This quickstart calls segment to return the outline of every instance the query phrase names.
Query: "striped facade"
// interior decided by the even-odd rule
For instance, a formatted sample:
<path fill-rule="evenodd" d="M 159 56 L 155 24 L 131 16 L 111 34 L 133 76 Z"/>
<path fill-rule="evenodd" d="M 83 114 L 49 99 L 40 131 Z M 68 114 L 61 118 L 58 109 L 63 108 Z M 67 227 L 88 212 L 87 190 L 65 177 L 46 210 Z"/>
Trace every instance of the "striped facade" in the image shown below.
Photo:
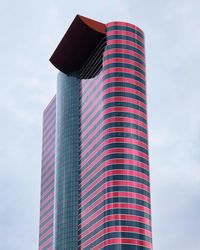
<path fill-rule="evenodd" d="M 145 69 L 144 40 L 144 34 L 138 27 L 126 23 L 118 22 L 113 22 L 106 25 L 106 45 L 104 49 L 103 60 L 103 68 L 99 75 L 92 79 L 81 81 L 82 90 L 81 97 L 81 148 L 80 201 L 80 206 L 79 243 L 80 249 L 88 250 L 95 249 L 133 249 L 142 250 L 152 249 L 151 228 L 150 194 L 148 148 L 146 104 Z"/>
<path fill-rule="evenodd" d="M 41 186 L 40 214 L 40 218 L 39 241 L 39 250 L 49 250 L 53 249 L 53 238 L 54 216 L 54 186 L 55 164 L 55 139 L 56 117 L 56 97 L 54 97 L 44 111 L 43 116 L 43 127 L 42 160 Z"/>
<path fill-rule="evenodd" d="M 112 22 L 105 25 L 105 35 L 98 37 L 99 41 L 98 46 L 94 46 L 92 53 L 82 67 L 71 72 L 59 73 L 56 98 L 54 97 L 44 112 L 43 137 L 42 170 L 41 205 L 40 218 L 40 235 L 39 250 L 102 250 L 152 250 L 151 215 L 150 185 L 149 170 L 147 119 L 144 39 L 144 32 L 135 25 L 122 22 Z M 65 46 L 63 41 L 61 48 Z M 59 57 L 61 53 L 58 49 Z"/>

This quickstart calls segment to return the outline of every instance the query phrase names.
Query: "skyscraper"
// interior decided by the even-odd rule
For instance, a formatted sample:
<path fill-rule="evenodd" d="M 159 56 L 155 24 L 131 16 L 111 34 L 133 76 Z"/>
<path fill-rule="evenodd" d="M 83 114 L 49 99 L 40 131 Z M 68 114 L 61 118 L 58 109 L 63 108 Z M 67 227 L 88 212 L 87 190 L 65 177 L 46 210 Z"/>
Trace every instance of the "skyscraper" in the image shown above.
<path fill-rule="evenodd" d="M 135 25 L 123 22 L 113 22 L 105 24 L 77 15 L 50 59 L 53 65 L 59 69 L 56 97 L 52 100 L 44 113 L 41 202 L 40 233 L 39 249 L 72 250 L 80 249 L 84 250 L 99 249 L 117 250 L 128 249 L 146 250 L 152 249 L 151 220 L 150 191 L 146 106 L 144 33 Z"/>

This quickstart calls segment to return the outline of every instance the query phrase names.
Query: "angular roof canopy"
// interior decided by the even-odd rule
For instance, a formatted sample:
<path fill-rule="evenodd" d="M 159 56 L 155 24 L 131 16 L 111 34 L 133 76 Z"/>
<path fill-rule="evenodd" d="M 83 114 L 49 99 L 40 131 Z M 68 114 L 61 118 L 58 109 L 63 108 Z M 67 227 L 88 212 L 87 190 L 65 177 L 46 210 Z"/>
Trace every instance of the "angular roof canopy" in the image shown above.
<path fill-rule="evenodd" d="M 58 69 L 64 73 L 69 73 L 75 71 L 79 71 L 93 52 L 100 42 L 105 36 L 105 24 L 101 23 L 85 17 L 77 15 L 67 31 L 57 47 L 54 52 L 49 61 Z"/>

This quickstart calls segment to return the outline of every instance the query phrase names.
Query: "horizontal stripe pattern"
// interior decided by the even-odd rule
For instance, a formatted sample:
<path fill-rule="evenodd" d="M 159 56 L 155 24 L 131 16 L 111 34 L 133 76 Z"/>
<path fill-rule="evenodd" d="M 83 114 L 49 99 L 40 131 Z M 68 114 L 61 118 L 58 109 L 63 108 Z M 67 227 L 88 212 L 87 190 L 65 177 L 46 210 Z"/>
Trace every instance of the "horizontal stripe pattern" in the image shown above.
<path fill-rule="evenodd" d="M 102 74 L 98 75 L 94 79 L 84 80 L 81 81 L 81 130 L 81 135 L 80 142 L 81 140 L 80 151 L 81 162 L 80 165 L 80 177 L 88 170 L 84 171 L 84 165 L 89 164 L 88 161 L 92 158 L 92 154 L 96 155 L 101 152 L 101 145 L 96 145 L 99 143 L 101 144 L 103 140 L 102 128 L 98 125 L 102 123 L 103 116 L 102 118 L 103 99 L 102 92 L 103 87 Z M 81 243 L 82 239 L 82 234 L 80 234 L 82 230 L 81 226 L 84 218 L 83 213 L 86 211 L 81 201 L 81 195 L 84 195 L 81 193 L 83 182 L 84 179 L 80 178 L 80 200 L 79 219 L 80 217 L 79 224 L 80 231 L 79 233 L 79 245 L 82 250 L 83 248 Z M 103 171 L 97 171 L 101 178 L 103 178 Z M 93 184 L 91 184 L 92 188 L 95 188 L 94 182 Z M 86 143 L 89 147 L 86 150 Z M 93 228 L 93 224 L 91 224 L 91 228 Z M 90 145 L 94 144 L 91 148 L 90 146 Z M 93 135 L 91 134 L 93 130 Z M 95 135 L 96 133 L 96 139 Z M 102 197 L 99 198 L 102 199 Z M 87 192 L 86 195 L 87 197 Z"/>
<path fill-rule="evenodd" d="M 130 24 L 119 22 L 114 22 L 107 25 L 107 44 L 104 51 L 103 60 L 103 68 L 100 75 L 92 79 L 81 81 L 82 90 L 81 93 L 81 124 L 80 132 L 81 136 L 80 155 L 80 196 L 79 219 L 79 245 L 80 249 L 88 250 L 95 249 L 117 249 L 120 245 L 125 249 L 141 249 L 148 250 L 152 249 L 150 190 L 148 148 L 147 128 L 145 70 L 144 33 L 137 27 Z"/>
<path fill-rule="evenodd" d="M 41 190 L 40 213 L 40 217 L 39 240 L 39 250 L 44 250 L 48 249 L 49 250 L 53 249 L 53 230 L 54 224 L 53 226 L 54 216 L 54 182 L 55 160 L 55 138 L 56 116 L 56 96 L 55 95 L 47 107 L 44 112 L 43 119 L 43 127 L 42 160 Z"/>

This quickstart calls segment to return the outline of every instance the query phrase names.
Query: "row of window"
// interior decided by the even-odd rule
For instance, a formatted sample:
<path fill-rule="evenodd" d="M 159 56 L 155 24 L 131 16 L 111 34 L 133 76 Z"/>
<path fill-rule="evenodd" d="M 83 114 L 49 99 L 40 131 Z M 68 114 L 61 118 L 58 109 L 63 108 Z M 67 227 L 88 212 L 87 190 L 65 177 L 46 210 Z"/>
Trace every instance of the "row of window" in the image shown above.
<path fill-rule="evenodd" d="M 51 189 L 51 187 L 54 183 L 54 178 L 52 178 L 52 180 L 44 187 L 43 185 L 43 188 L 41 190 L 41 195 L 43 195 L 50 187 Z"/>
<path fill-rule="evenodd" d="M 39 238 L 40 236 L 40 240 L 41 242 L 42 238 L 44 238 L 44 234 L 48 232 L 48 230 L 53 229 L 53 222 L 46 227 L 45 228 L 45 229 L 40 231 Z"/>
<path fill-rule="evenodd" d="M 55 166 L 55 154 L 48 162 L 48 163 L 52 162 L 51 164 L 47 164 L 46 162 L 46 164 L 42 166 L 42 183 L 43 181 L 45 182 L 48 177 L 52 172 L 53 170 L 54 172 Z"/>
<path fill-rule="evenodd" d="M 124 49 L 132 51 L 142 56 L 142 57 L 146 57 L 145 56 L 142 50 L 139 49 L 133 46 L 128 45 L 124 39 L 122 42 L 115 44 L 117 43 L 113 44 L 110 44 L 106 45 L 106 51 L 110 50 L 111 49 Z"/>
<path fill-rule="evenodd" d="M 125 149 L 131 149 L 138 152 L 139 155 L 144 158 L 148 158 L 148 150 L 145 148 L 139 145 L 137 145 L 137 142 L 133 143 L 127 143 L 122 141 L 122 142 L 109 142 L 103 143 L 106 145 L 102 146 L 100 144 L 100 147 L 96 145 L 89 151 L 88 150 L 87 154 L 84 154 L 81 159 L 82 163 L 83 164 L 84 164 L 90 161 L 92 156 L 93 154 L 94 156 L 95 151 L 101 150 L 101 153 L 108 150 L 109 149 L 113 149 L 113 152 L 115 152 L 115 149 L 124 149 L 124 152 L 129 152 Z"/>
<path fill-rule="evenodd" d="M 43 131 L 45 131 L 49 128 L 52 123 L 55 123 L 56 117 L 56 107 L 55 107 L 51 110 L 53 111 L 49 111 L 49 116 L 44 120 L 43 125 Z"/>
<path fill-rule="evenodd" d="M 141 132 L 147 135 L 147 129 L 137 124 L 126 122 L 110 122 L 106 124 L 102 124 L 104 120 L 104 118 L 101 118 L 95 125 L 91 127 L 91 128 L 86 135 L 84 135 L 81 139 L 82 144 L 84 144 L 88 137 L 93 136 L 95 136 L 94 132 L 98 133 L 96 134 L 101 134 L 102 132 L 108 130 L 106 129 L 115 128 L 123 128 L 126 133 L 126 128 L 129 129 L 127 128 L 131 129 L 130 128 L 135 130 L 138 131 L 138 135 L 140 131 Z M 100 130 L 97 131 L 97 128 L 101 127 L 100 126 L 102 127 L 100 132 Z M 117 129 L 116 130 L 117 132 Z"/>
<path fill-rule="evenodd" d="M 94 248 L 99 244 L 105 240 L 108 239 L 118 238 L 120 239 L 124 238 L 129 239 L 134 239 L 138 241 L 140 240 L 143 241 L 150 242 L 151 244 L 152 240 L 151 237 L 149 237 L 145 235 L 137 233 L 133 233 L 120 231 L 121 232 L 114 232 L 106 233 L 102 232 L 100 237 L 99 238 L 95 237 L 95 240 L 91 239 L 89 244 L 83 244 L 85 243 L 81 241 L 80 243 L 82 248 L 85 250 L 90 250 Z"/>
<path fill-rule="evenodd" d="M 44 207 L 40 212 L 40 220 L 41 220 L 52 211 L 54 211 L 54 204 L 52 205 L 45 211 Z"/>
<path fill-rule="evenodd" d="M 44 221 L 40 223 L 40 231 L 48 222 L 53 221 L 53 219 L 54 215 L 52 214 L 50 214 Z"/>
<path fill-rule="evenodd" d="M 140 31 L 137 29 L 129 27 L 130 26 L 112 25 L 114 26 L 110 26 L 106 27 L 106 32 L 112 31 L 115 30 L 119 30 L 126 31 L 130 32 L 139 36 L 143 39 L 144 39 L 144 34 Z"/>
<path fill-rule="evenodd" d="M 91 137 L 91 141 L 90 139 L 87 144 L 83 144 L 81 150 L 81 155 L 84 157 L 86 153 L 86 152 L 91 151 L 87 149 L 90 147 L 91 148 L 95 147 L 93 148 L 97 147 L 102 144 L 102 141 L 104 141 L 108 139 L 115 138 L 120 138 L 123 140 L 122 138 L 126 139 L 127 138 L 134 140 L 135 140 L 135 143 L 139 142 L 140 143 L 145 144 L 145 148 L 147 148 L 148 144 L 148 143 L 147 139 L 137 134 L 132 132 L 132 133 L 127 132 L 123 131 L 125 132 L 111 132 L 105 135 L 101 135 L 101 139 L 100 137 L 98 141 L 97 138 L 100 136 L 97 134 Z M 115 117 L 115 114 L 114 115 Z"/>
<path fill-rule="evenodd" d="M 144 179 L 141 174 L 144 174 L 136 170 L 133 176 L 132 175 L 121 173 L 119 172 L 121 171 L 125 171 L 125 173 L 126 173 L 127 169 L 123 168 L 123 165 L 121 165 L 121 169 L 117 168 L 111 168 L 111 171 L 117 171 L 121 174 L 114 174 L 111 176 L 104 177 L 106 176 L 106 172 L 105 171 L 102 176 L 102 172 L 101 175 L 100 182 L 97 178 L 96 181 L 92 182 L 92 184 L 90 187 L 89 192 L 87 189 L 87 192 L 83 192 L 86 190 L 86 187 L 81 187 L 82 200 L 84 200 L 84 198 L 88 198 L 92 192 L 96 192 L 95 191 L 106 183 L 110 181 L 128 181 L 139 184 L 142 184 L 146 186 L 146 189 L 149 189 L 149 185 L 148 176 L 144 176 L 146 177 Z M 128 171 L 130 171 L 129 168 Z M 109 169 L 108 172 L 110 171 Z M 103 175 L 103 179 L 102 177 Z"/>
<path fill-rule="evenodd" d="M 104 84 L 103 88 L 104 90 L 110 88 L 115 87 L 119 87 L 126 88 L 126 90 L 131 89 L 141 92 L 144 96 L 146 93 L 146 92 L 145 88 L 143 88 L 133 83 L 129 82 L 128 83 L 126 79 L 125 81 L 121 82 L 123 81 L 119 82 L 121 81 L 112 81 L 108 83 Z M 146 99 L 145 102 L 143 103 L 146 103 Z"/>
<path fill-rule="evenodd" d="M 133 198 L 121 197 L 113 197 L 115 198 L 110 198 L 105 200 L 99 204 L 99 207 L 102 207 L 106 204 L 124 203 L 131 204 L 136 204 L 140 206 L 143 206 L 149 209 L 150 209 L 150 204 L 142 200 L 137 199 Z M 101 221 L 102 221 L 102 225 L 106 220 L 107 222 L 106 216 L 104 216 L 104 213 L 102 213 L 97 216 L 94 216 L 92 220 L 91 218 L 89 223 L 88 220 L 86 225 L 80 225 L 80 229 L 82 233 L 83 232 L 87 230 L 97 223 L 98 223 Z M 114 220 L 115 221 L 119 220 L 119 218 L 122 220 L 122 218 L 126 218 L 125 222 L 126 221 L 130 220 L 130 219 L 126 214 Z M 150 223 L 148 224 L 149 221 L 145 219 L 142 224 L 150 229 Z M 141 223 L 141 219 L 142 218 L 138 217 L 138 221 Z M 133 221 L 135 221 L 137 218 L 133 217 Z M 84 211 L 84 208 L 82 208 L 81 211 Z M 110 221 L 110 219 L 108 216 L 109 220 L 108 221 Z M 98 209 L 97 207 L 96 209 Z M 115 217 L 114 215 L 113 217 Z"/>
<path fill-rule="evenodd" d="M 114 58 L 120 58 L 132 60 L 134 62 L 136 62 L 140 64 L 145 67 L 145 62 L 146 61 L 142 60 L 136 56 L 134 56 L 129 53 L 126 53 L 122 52 L 124 53 L 115 52 L 115 53 L 104 55 L 103 60 L 104 58 L 104 61 Z"/>
<path fill-rule="evenodd" d="M 128 82 L 128 78 L 125 78 L 127 79 L 123 82 L 115 82 L 115 81 L 108 83 L 103 86 L 102 85 L 103 89 L 106 89 L 112 87 L 125 87 L 133 89 L 138 91 L 144 94 L 146 93 L 145 88 L 141 88 L 141 87 L 133 83 Z M 99 95 L 100 94 L 99 91 L 95 92 L 97 91 L 95 90 L 99 90 L 99 86 L 97 85 L 93 91 L 92 95 L 88 95 L 86 98 L 82 97 L 82 112 L 81 110 L 82 116 L 86 110 L 90 107 L 91 103 L 93 103 L 93 100 L 97 100 L 96 99 Z M 85 104 L 87 101 L 87 105 L 85 108 Z M 144 103 L 147 103 L 145 102 L 147 101 L 143 100 Z M 89 103 L 88 100 L 90 99 L 91 99 Z M 130 78 L 129 78 L 130 80 L 132 79 Z M 101 84 L 101 83 L 102 82 L 98 83 Z M 88 89 L 90 89 L 89 86 Z"/>
<path fill-rule="evenodd" d="M 104 162 L 105 166 L 102 170 L 103 171 L 95 171 L 97 172 L 94 176 L 89 178 L 83 186 L 82 184 L 81 190 L 83 190 L 83 191 L 87 188 L 99 178 L 102 174 L 103 173 L 104 175 L 107 171 L 114 170 L 120 170 L 137 171 L 139 173 L 145 174 L 148 178 L 149 174 L 149 171 L 139 166 L 132 165 L 128 164 L 113 164 L 109 165 L 105 163 Z M 86 178 L 81 181 L 83 182 Z M 147 185 L 149 184 L 145 183 L 143 183 Z M 116 178 L 118 177 L 114 177 L 112 178 Z M 144 182 L 139 181 L 142 183 Z"/>
<path fill-rule="evenodd" d="M 139 83 L 143 83 L 141 84 L 145 85 L 145 80 L 144 80 L 141 78 L 137 76 L 132 73 L 127 73 L 122 71 L 120 72 L 115 72 L 109 73 L 109 72 L 104 75 L 104 79 L 106 79 L 114 77 L 117 78 L 115 77 L 120 77 L 124 78 L 124 77 L 132 79 L 139 82 Z"/>
<path fill-rule="evenodd" d="M 103 76 L 98 76 L 98 77 L 91 79 L 87 80 L 86 85 L 85 82 L 81 81 L 81 94 L 82 106 L 84 106 L 85 102 L 89 101 L 88 100 L 91 96 L 93 97 L 96 90 L 100 85 L 102 81 Z"/>
<path fill-rule="evenodd" d="M 42 175 L 44 171 L 45 173 L 47 169 L 49 164 L 52 160 L 53 159 L 55 158 L 55 149 L 53 146 L 52 150 L 49 151 L 43 159 L 42 157 Z"/>
<path fill-rule="evenodd" d="M 90 169 L 93 164 L 96 168 L 97 166 L 98 165 L 92 163 L 96 162 L 96 158 L 97 160 L 100 155 L 102 156 L 98 159 L 115 159 L 116 154 L 117 150 L 114 149 L 113 151 L 106 155 L 104 152 L 107 150 L 105 147 L 99 151 L 95 153 L 93 157 L 92 157 L 85 163 L 81 167 L 81 169 L 82 171 L 87 169 L 89 167 Z M 129 153 L 130 150 L 126 150 L 126 148 L 124 148 L 124 153 L 122 153 L 118 152 L 118 154 L 117 158 L 124 158 L 133 159 L 140 162 L 148 165 L 148 157 L 145 156 L 145 158 L 141 153 L 141 157 L 140 155 L 132 154 Z M 99 164 L 99 162 L 96 163 Z M 131 147 L 133 146 L 132 144 Z"/>
<path fill-rule="evenodd" d="M 39 246 L 43 245 L 48 239 L 52 238 L 53 240 L 53 232 L 50 232 L 45 238 L 39 241 Z"/>
<path fill-rule="evenodd" d="M 103 230 L 105 232 L 104 230 L 108 230 L 113 233 L 116 232 L 117 228 L 120 229 L 120 232 L 123 232 L 123 228 L 125 231 L 127 227 L 131 232 L 131 228 L 133 231 L 137 231 L 137 235 L 141 235 L 142 238 L 138 238 L 144 240 L 144 236 L 146 232 L 148 232 L 148 236 L 147 237 L 149 237 L 150 234 L 151 236 L 151 233 L 148 226 L 142 223 L 135 222 L 131 222 L 127 223 L 129 221 L 111 221 L 113 222 L 105 223 L 105 224 L 93 229 L 92 231 L 85 236 L 81 238 L 79 244 L 81 244 L 87 241 L 100 233 L 102 234 Z M 145 240 L 149 241 L 149 239 L 150 238 L 145 238 Z M 97 238 L 96 236 L 95 238 Z M 151 240 L 150 241 L 151 243 Z"/>
<path fill-rule="evenodd" d="M 106 37 L 107 41 L 114 40 L 118 40 L 129 41 L 134 43 L 138 45 L 144 49 L 144 43 L 137 39 L 128 35 L 124 35 L 118 34 L 110 35 L 108 33 Z"/>
<path fill-rule="evenodd" d="M 54 196 L 52 196 L 49 200 L 40 207 L 40 213 L 42 213 L 51 202 L 54 201 Z"/>
<path fill-rule="evenodd" d="M 43 150 L 45 150 L 46 144 L 47 146 L 50 141 L 51 141 L 55 134 L 55 124 L 52 126 L 51 127 L 48 131 L 48 132 L 44 134 L 43 132 L 43 140 L 42 138 L 43 142 Z"/>
<path fill-rule="evenodd" d="M 55 157 L 55 141 L 54 140 L 52 144 L 51 144 L 51 148 L 50 145 L 49 146 L 50 148 L 48 148 L 48 151 L 44 152 L 46 151 L 43 151 L 42 160 L 42 165 L 45 166 L 46 166 L 46 162 L 54 155 Z"/>
<path fill-rule="evenodd" d="M 98 207 L 94 209 L 96 210 L 91 210 L 88 215 L 85 216 L 81 218 L 81 225 L 79 225 L 79 226 L 82 233 L 82 229 L 85 230 L 89 228 L 92 228 L 93 225 L 107 217 L 111 217 L 114 216 L 114 217 L 122 215 L 125 217 L 126 215 L 127 217 L 131 216 L 136 219 L 137 218 L 141 218 L 139 219 L 143 221 L 143 223 L 148 225 L 151 219 L 151 215 L 142 211 L 134 209 L 122 208 L 116 208 L 104 209 L 98 210 Z M 105 205 L 105 201 L 104 204 L 102 207 L 102 209 Z M 94 217 L 94 215 L 95 211 L 96 213 Z M 128 202 L 127 205 L 129 204 Z"/>
<path fill-rule="evenodd" d="M 97 211 L 102 207 L 99 203 L 101 199 L 101 197 L 105 197 L 105 195 L 109 195 L 109 193 L 111 193 L 110 195 L 114 197 L 113 192 L 119 197 L 120 197 L 120 192 L 128 192 L 125 194 L 131 198 L 133 194 L 138 200 L 139 198 L 137 197 L 141 197 L 140 199 L 146 201 L 144 202 L 149 203 L 150 199 L 150 193 L 142 189 L 129 186 L 113 186 L 105 188 L 103 187 L 106 187 L 106 183 L 104 183 L 105 185 L 101 187 L 100 192 L 95 195 L 95 193 L 91 195 L 90 193 L 90 196 L 86 194 L 81 200 L 80 198 L 81 203 L 81 207 L 83 207 L 85 208 L 81 210 L 83 211 L 87 208 L 88 208 L 91 206 L 93 209 L 88 212 L 83 218 L 82 216 L 82 220 L 86 220 L 89 217 L 95 212 Z M 93 203 L 97 201 L 99 201 L 96 206 L 96 203 L 94 207 L 93 208 Z M 138 177 L 134 178 L 137 179 L 137 178 Z"/>
<path fill-rule="evenodd" d="M 120 244 L 114 243 L 110 243 L 110 241 L 105 245 L 103 242 L 104 248 L 103 246 L 103 250 L 114 250 L 118 249 L 129 250 L 152 250 L 152 247 L 146 247 L 142 244 L 140 243 L 141 245 L 136 244 L 138 243 L 132 243 L 131 245 L 130 240 L 128 240 L 129 244 L 127 243 L 127 239 L 124 239 L 124 241 L 122 240 L 120 240 L 121 243 Z M 124 244 L 121 242 L 125 242 Z"/>
<path fill-rule="evenodd" d="M 142 107 L 139 103 L 140 102 L 144 103 L 145 106 L 146 104 L 146 100 L 139 95 L 126 92 L 122 92 L 116 91 L 115 92 L 111 92 L 104 95 L 103 98 L 103 99 L 104 100 L 100 99 L 92 105 L 92 110 L 91 107 L 89 112 L 87 112 L 88 110 L 86 109 L 81 113 L 82 117 L 81 118 L 81 124 L 84 130 L 85 129 L 87 128 L 84 125 L 85 122 L 88 121 L 89 118 L 91 119 L 93 119 L 94 115 L 96 118 L 97 114 L 97 113 L 101 112 L 101 108 L 100 110 L 99 106 L 100 108 L 102 103 L 103 105 L 104 101 L 105 100 L 112 97 L 124 97 L 131 98 L 131 99 L 139 101 L 138 104 L 134 104 L 129 102 L 120 102 L 116 101 L 112 102 L 109 103 L 113 103 L 112 106 L 113 107 L 117 106 L 130 107 L 135 109 L 136 110 L 141 111 L 146 114 L 146 109 Z M 103 110 L 107 108 L 107 106 L 111 105 L 111 104 L 106 103 L 102 108 Z M 91 115 L 93 115 L 92 118 L 90 118 Z M 85 112 L 86 112 L 88 113 L 86 115 Z"/>
<path fill-rule="evenodd" d="M 48 191 L 43 197 L 41 195 L 41 203 L 43 203 L 47 197 L 48 199 L 50 195 L 51 196 L 54 196 L 54 186 L 49 190 Z"/>

